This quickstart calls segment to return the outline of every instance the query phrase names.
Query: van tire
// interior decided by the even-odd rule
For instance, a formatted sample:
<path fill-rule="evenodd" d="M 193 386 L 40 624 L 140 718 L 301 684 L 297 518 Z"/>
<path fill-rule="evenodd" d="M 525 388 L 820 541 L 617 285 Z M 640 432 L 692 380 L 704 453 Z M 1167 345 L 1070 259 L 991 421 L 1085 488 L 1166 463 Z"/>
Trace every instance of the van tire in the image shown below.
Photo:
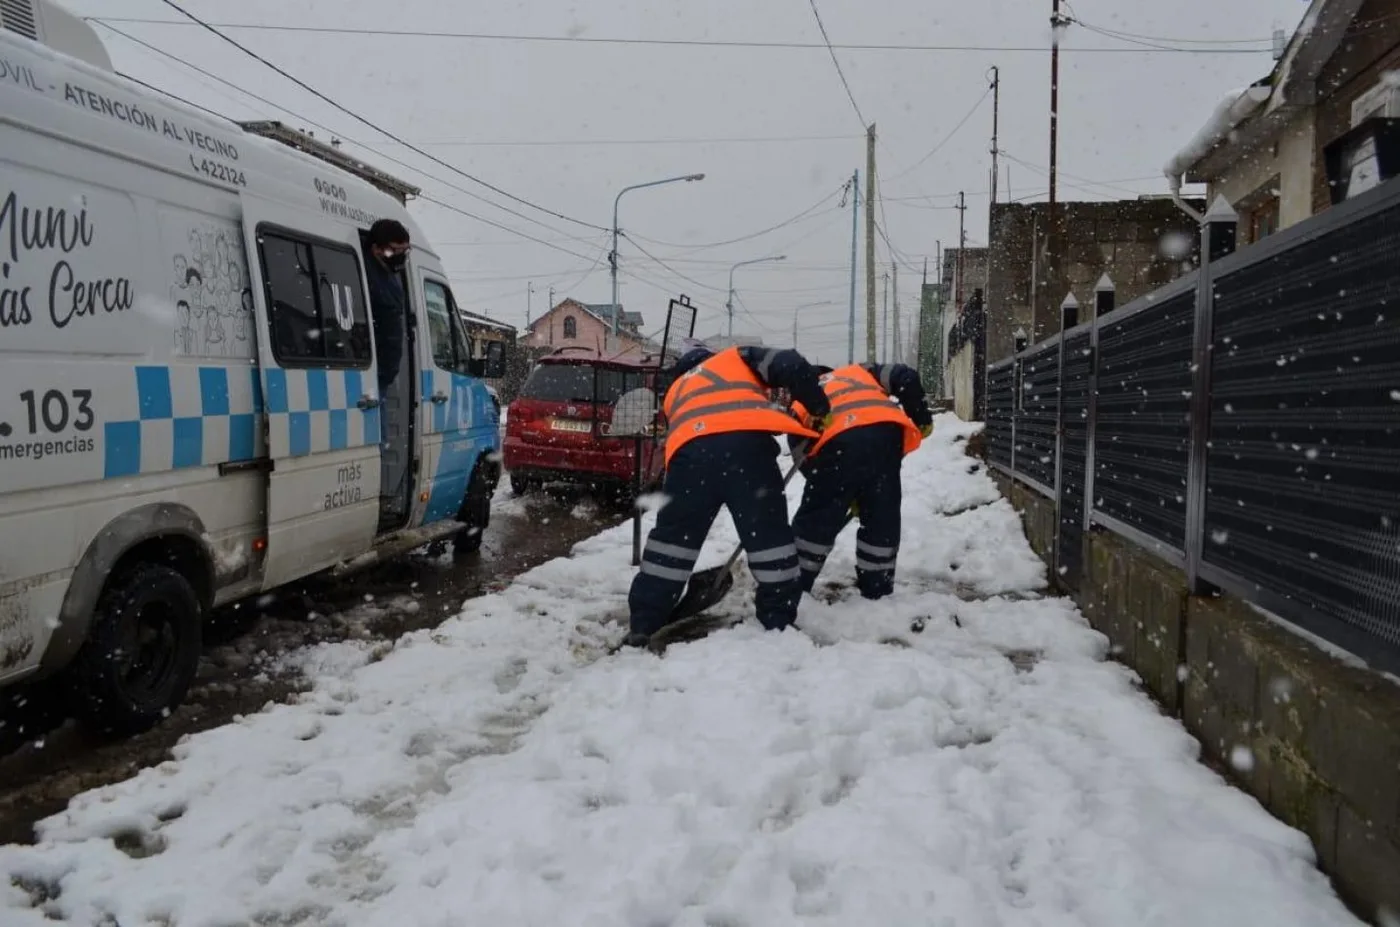
<path fill-rule="evenodd" d="M 495 487 L 488 464 L 478 464 L 472 475 L 458 519 L 469 527 L 455 536 L 454 547 L 456 553 L 474 553 L 480 550 L 486 529 L 490 526 L 491 502 Z"/>
<path fill-rule="evenodd" d="M 128 736 L 153 728 L 181 703 L 195 677 L 201 654 L 203 609 L 194 587 L 175 569 L 155 564 L 141 564 L 110 580 L 98 602 L 87 639 L 66 671 L 72 714 L 90 728 L 106 734 Z M 124 637 L 138 639 L 137 666 L 121 660 Z"/>

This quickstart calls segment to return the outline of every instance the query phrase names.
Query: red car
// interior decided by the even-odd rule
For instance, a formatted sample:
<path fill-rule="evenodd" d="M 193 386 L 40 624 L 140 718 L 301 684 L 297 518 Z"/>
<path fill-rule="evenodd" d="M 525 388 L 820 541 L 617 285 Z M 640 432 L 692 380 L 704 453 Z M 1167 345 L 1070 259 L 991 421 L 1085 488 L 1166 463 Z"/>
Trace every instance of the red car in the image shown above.
<path fill-rule="evenodd" d="M 615 405 L 621 396 L 639 388 L 657 388 L 657 358 L 637 356 L 607 357 L 587 348 L 563 348 L 541 359 L 524 384 L 517 398 L 508 405 L 503 460 L 514 494 L 524 494 L 550 481 L 584 484 L 610 489 L 626 496 L 635 480 L 637 442 L 631 437 L 611 437 Z M 659 486 L 664 464 L 663 437 L 654 433 L 641 442 L 642 486 Z"/>

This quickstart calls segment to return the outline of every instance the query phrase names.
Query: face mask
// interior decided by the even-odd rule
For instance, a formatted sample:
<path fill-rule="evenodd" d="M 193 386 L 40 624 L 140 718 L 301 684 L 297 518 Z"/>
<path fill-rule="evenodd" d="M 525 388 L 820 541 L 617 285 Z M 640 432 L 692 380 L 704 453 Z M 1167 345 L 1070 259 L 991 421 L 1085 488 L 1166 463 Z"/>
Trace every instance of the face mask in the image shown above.
<path fill-rule="evenodd" d="M 405 267 L 408 256 L 406 251 L 385 256 L 384 260 L 386 265 L 389 269 L 397 272 L 401 270 Z"/>

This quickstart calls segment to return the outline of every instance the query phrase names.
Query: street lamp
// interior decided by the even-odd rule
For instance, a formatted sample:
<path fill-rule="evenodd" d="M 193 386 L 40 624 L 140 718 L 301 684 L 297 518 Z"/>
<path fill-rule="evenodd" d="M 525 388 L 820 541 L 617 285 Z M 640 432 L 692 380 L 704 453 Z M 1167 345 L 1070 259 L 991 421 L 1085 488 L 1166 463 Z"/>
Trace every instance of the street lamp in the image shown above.
<path fill-rule="evenodd" d="M 729 273 L 728 297 L 726 305 L 728 317 L 728 335 L 732 341 L 734 314 L 733 308 L 734 290 L 733 278 L 735 270 L 740 267 L 759 263 L 784 261 L 788 257 L 785 255 L 777 255 L 738 262 L 732 266 Z"/>
<path fill-rule="evenodd" d="M 831 305 L 835 305 L 835 301 L 828 300 L 802 304 L 794 308 L 793 325 L 793 346 L 796 350 L 798 340 L 797 335 L 798 330 L 797 325 L 799 311 L 803 309 Z"/>
<path fill-rule="evenodd" d="M 621 190 L 615 198 L 612 228 L 612 248 L 610 256 L 612 295 L 612 333 L 615 347 L 619 333 L 620 317 L 618 282 L 618 248 L 619 230 L 618 209 L 621 197 L 629 191 L 678 182 L 693 182 L 703 180 L 705 173 L 695 173 L 629 186 Z"/>

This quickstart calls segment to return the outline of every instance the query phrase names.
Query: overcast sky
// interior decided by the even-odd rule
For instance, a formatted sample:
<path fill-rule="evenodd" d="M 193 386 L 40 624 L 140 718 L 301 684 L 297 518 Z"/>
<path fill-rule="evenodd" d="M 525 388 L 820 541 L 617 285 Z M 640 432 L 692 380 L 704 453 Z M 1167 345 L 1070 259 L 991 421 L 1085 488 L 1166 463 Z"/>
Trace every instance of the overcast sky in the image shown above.
<path fill-rule="evenodd" d="M 590 5 L 572 0 L 501 2 L 430 0 L 179 0 L 188 11 L 217 23 L 426 31 L 438 36 L 396 37 L 238 29 L 227 33 L 351 110 L 468 173 L 570 218 L 608 229 L 617 190 L 630 184 L 702 171 L 705 181 L 631 192 L 622 199 L 621 226 L 636 239 L 622 242 L 622 303 L 659 329 L 669 297 L 684 291 L 703 309 L 698 335 L 722 331 L 729 266 L 738 261 L 786 253 L 786 263 L 739 268 L 735 330 L 786 345 L 798 315 L 797 347 L 817 360 L 845 362 L 852 214 L 840 208 L 842 184 L 866 161 L 862 126 L 826 49 L 524 41 L 521 36 L 820 43 L 821 37 L 809 0 L 721 0 Z M 966 191 L 968 243 L 986 243 L 991 120 L 988 69 L 1001 67 L 1001 198 L 1044 199 L 1048 158 L 1050 0 L 816 0 L 832 43 L 963 47 L 937 50 L 836 50 L 864 120 L 876 122 L 886 232 L 901 256 L 898 299 L 906 323 L 917 305 L 917 270 L 958 236 L 957 191 Z M 1061 63 L 1061 199 L 1100 199 L 1166 191 L 1160 165 L 1195 132 L 1224 93 L 1263 77 L 1272 66 L 1269 39 L 1275 27 L 1291 33 L 1308 4 L 1300 0 L 1074 0 Z M 336 131 L 367 160 L 423 186 L 431 197 L 508 227 L 506 231 L 429 203 L 410 206 L 446 263 L 463 306 L 523 325 L 529 300 L 537 316 L 554 295 L 608 302 L 607 233 L 514 203 L 398 146 L 196 26 L 120 23 L 117 28 L 277 104 L 279 111 L 98 26 L 118 69 L 236 119 L 278 118 L 301 127 L 310 119 Z M 59 0 L 81 16 L 179 19 L 163 0 Z M 775 226 L 817 205 L 802 220 L 737 244 L 706 247 Z M 856 306 L 864 325 L 864 241 Z M 880 275 L 889 269 L 889 250 L 879 242 Z M 451 31 L 516 38 L 441 37 Z M 1207 50 L 1204 54 L 1156 50 L 1148 45 Z M 485 197 L 527 217 L 508 213 L 462 191 Z M 1094 28 L 1132 34 L 1133 38 L 1106 37 Z"/>

